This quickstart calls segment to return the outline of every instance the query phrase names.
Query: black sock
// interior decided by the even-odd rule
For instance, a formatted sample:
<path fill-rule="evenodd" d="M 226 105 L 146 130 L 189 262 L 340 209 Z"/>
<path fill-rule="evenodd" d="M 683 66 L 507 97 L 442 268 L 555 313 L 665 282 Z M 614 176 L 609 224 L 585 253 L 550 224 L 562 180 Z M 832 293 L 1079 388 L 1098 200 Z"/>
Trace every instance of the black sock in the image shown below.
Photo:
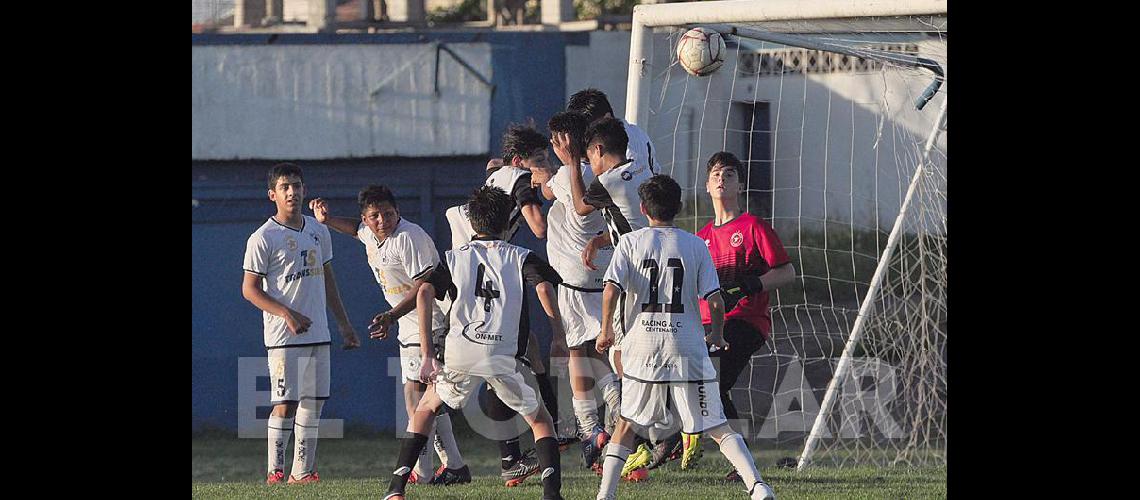
<path fill-rule="evenodd" d="M 560 459 L 558 446 L 556 438 L 551 437 L 546 437 L 536 441 L 535 446 L 543 487 L 543 498 L 559 498 L 561 486 Z"/>
<path fill-rule="evenodd" d="M 557 427 L 558 411 L 558 403 L 556 394 L 548 374 L 536 374 L 537 384 L 543 400 L 544 405 Z"/>
<path fill-rule="evenodd" d="M 427 441 L 427 436 L 416 433 L 411 433 L 410 437 L 402 439 L 396 469 L 390 482 L 389 492 L 404 492 L 407 481 L 414 466 Z"/>
<path fill-rule="evenodd" d="M 518 437 L 501 441 L 498 442 L 500 450 L 501 462 L 501 466 L 504 470 L 508 468 L 521 458 L 521 451 Z"/>

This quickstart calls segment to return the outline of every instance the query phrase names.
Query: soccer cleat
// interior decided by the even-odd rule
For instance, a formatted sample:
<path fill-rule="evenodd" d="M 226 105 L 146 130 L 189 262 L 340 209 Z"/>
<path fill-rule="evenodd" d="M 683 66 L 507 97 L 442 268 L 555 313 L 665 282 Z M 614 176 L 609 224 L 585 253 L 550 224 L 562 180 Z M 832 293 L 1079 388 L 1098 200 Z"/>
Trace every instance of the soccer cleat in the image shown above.
<path fill-rule="evenodd" d="M 448 485 L 469 483 L 472 481 L 469 469 L 466 465 L 457 469 L 449 469 L 441 465 L 432 479 L 428 484 L 439 485 Z"/>
<path fill-rule="evenodd" d="M 422 478 L 414 471 L 412 471 L 409 475 L 408 479 L 408 483 L 411 484 L 420 484 Z"/>
<path fill-rule="evenodd" d="M 302 478 L 294 478 L 291 474 L 286 484 L 301 484 L 318 483 L 320 480 L 318 475 L 316 471 L 313 471 L 312 473 Z"/>
<path fill-rule="evenodd" d="M 767 483 L 763 481 L 759 481 L 752 486 L 752 487 L 749 491 L 749 497 L 753 500 L 775 500 L 776 498 L 775 493 Z"/>
<path fill-rule="evenodd" d="M 269 473 L 265 484 L 281 484 L 285 482 L 285 476 L 282 470 L 278 469 Z"/>
<path fill-rule="evenodd" d="M 513 487 L 519 485 L 532 475 L 539 471 L 537 460 L 533 449 L 525 452 L 521 458 L 513 462 L 508 468 L 502 469 L 501 476 L 507 487 Z"/>
<path fill-rule="evenodd" d="M 649 476 L 648 471 L 646 467 L 637 468 L 622 476 L 622 479 L 631 482 L 642 482 L 648 480 Z"/>
<path fill-rule="evenodd" d="M 643 443 L 638 446 L 635 452 L 628 456 L 626 462 L 621 471 L 621 476 L 624 477 L 637 469 L 643 469 L 650 463 L 652 456 L 647 446 Z"/>
<path fill-rule="evenodd" d="M 724 479 L 728 482 L 743 482 L 743 479 L 735 468 L 726 474 Z"/>
<path fill-rule="evenodd" d="M 589 468 L 598 461 L 610 439 L 610 434 L 599 427 L 594 429 L 593 432 L 583 438 L 581 442 L 582 452 L 585 467 Z"/>
<path fill-rule="evenodd" d="M 681 469 L 686 470 L 691 468 L 695 468 L 699 460 L 703 454 L 700 443 L 700 434 L 692 434 L 682 433 L 682 439 L 683 449 L 681 463 Z"/>
<path fill-rule="evenodd" d="M 668 461 L 680 458 L 682 449 L 681 437 L 679 433 L 662 440 L 655 445 L 651 451 L 652 459 L 647 467 L 651 470 L 663 465 Z"/>

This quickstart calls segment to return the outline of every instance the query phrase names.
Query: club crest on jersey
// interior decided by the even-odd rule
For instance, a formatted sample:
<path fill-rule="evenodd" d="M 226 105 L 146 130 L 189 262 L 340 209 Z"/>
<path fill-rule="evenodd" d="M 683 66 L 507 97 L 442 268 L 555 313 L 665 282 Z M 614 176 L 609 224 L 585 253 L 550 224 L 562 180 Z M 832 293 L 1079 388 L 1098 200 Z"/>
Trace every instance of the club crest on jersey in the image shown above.
<path fill-rule="evenodd" d="M 628 181 L 632 179 L 633 175 L 633 174 L 627 171 L 626 172 L 622 172 L 621 177 L 624 181 Z"/>
<path fill-rule="evenodd" d="M 291 236 L 286 236 L 286 245 L 289 251 L 294 251 L 297 249 L 298 245 L 295 239 Z"/>
<path fill-rule="evenodd" d="M 741 231 L 736 231 L 738 232 L 733 233 L 731 237 L 730 243 L 732 247 L 738 247 L 742 244 L 743 240 L 743 236 Z"/>

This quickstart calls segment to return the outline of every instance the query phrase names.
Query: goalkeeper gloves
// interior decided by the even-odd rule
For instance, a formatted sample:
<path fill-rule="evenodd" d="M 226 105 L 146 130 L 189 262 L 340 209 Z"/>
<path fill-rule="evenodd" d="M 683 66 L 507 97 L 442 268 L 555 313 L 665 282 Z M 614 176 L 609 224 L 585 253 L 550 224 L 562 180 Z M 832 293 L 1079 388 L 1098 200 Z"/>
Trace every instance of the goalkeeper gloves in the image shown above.
<path fill-rule="evenodd" d="M 745 297 L 764 291 L 763 284 L 758 274 L 742 274 L 737 277 L 737 283 L 724 287 L 724 292 L 725 312 L 733 310 L 740 300 Z"/>

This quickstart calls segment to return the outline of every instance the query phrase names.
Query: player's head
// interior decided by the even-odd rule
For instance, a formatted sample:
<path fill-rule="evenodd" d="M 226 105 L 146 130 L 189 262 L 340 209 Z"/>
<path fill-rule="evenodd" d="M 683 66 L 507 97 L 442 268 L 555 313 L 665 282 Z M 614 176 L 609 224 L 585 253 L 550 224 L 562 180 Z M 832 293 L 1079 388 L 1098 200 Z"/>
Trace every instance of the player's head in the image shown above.
<path fill-rule="evenodd" d="M 667 175 L 657 174 L 644 182 L 639 186 L 638 191 L 641 201 L 641 211 L 651 219 L 658 222 L 671 223 L 682 208 L 681 189 L 677 182 Z"/>
<path fill-rule="evenodd" d="M 538 132 L 533 127 L 520 125 L 511 125 L 503 136 L 502 141 L 502 158 L 504 163 L 515 167 L 529 170 L 535 168 L 549 168 L 547 157 L 547 152 L 550 142 L 549 138 Z"/>
<path fill-rule="evenodd" d="M 305 196 L 302 171 L 297 165 L 290 163 L 280 163 L 273 166 L 267 173 L 269 199 L 276 204 L 278 213 L 300 212 Z"/>
<path fill-rule="evenodd" d="M 583 113 L 587 118 L 588 123 L 592 123 L 604 117 L 608 114 L 613 118 L 613 110 L 604 92 L 594 88 L 587 88 L 577 92 L 571 96 L 567 105 L 567 111 L 575 111 Z"/>
<path fill-rule="evenodd" d="M 614 163 L 625 159 L 628 142 L 628 136 L 622 122 L 611 117 L 602 119 L 590 124 L 586 130 L 583 141 L 586 147 L 586 156 L 595 174 L 599 175 L 605 168 L 612 167 Z M 602 157 L 610 157 L 611 162 L 603 166 Z"/>
<path fill-rule="evenodd" d="M 743 166 L 739 159 L 731 153 L 726 151 L 720 151 L 710 157 L 707 164 L 707 177 L 706 187 L 707 191 L 713 199 L 730 200 L 735 200 L 741 190 L 740 175 L 743 170 Z"/>
<path fill-rule="evenodd" d="M 588 119 L 585 114 L 574 111 L 565 111 L 554 114 L 548 122 L 548 127 L 552 135 L 556 133 L 568 133 L 571 140 L 571 145 L 573 152 L 580 156 L 584 155 L 585 145 L 583 141 L 585 133 L 589 123 Z"/>
<path fill-rule="evenodd" d="M 362 222 L 380 238 L 385 238 L 394 232 L 399 222 L 399 211 L 394 195 L 387 186 L 377 185 L 369 185 L 361 190 L 358 195 L 358 204 L 360 209 Z"/>
<path fill-rule="evenodd" d="M 477 234 L 501 237 L 506 231 L 509 225 L 509 219 L 513 206 L 513 202 L 508 194 L 499 187 L 487 185 L 483 185 L 476 189 L 467 204 L 467 213 L 473 229 Z"/>

